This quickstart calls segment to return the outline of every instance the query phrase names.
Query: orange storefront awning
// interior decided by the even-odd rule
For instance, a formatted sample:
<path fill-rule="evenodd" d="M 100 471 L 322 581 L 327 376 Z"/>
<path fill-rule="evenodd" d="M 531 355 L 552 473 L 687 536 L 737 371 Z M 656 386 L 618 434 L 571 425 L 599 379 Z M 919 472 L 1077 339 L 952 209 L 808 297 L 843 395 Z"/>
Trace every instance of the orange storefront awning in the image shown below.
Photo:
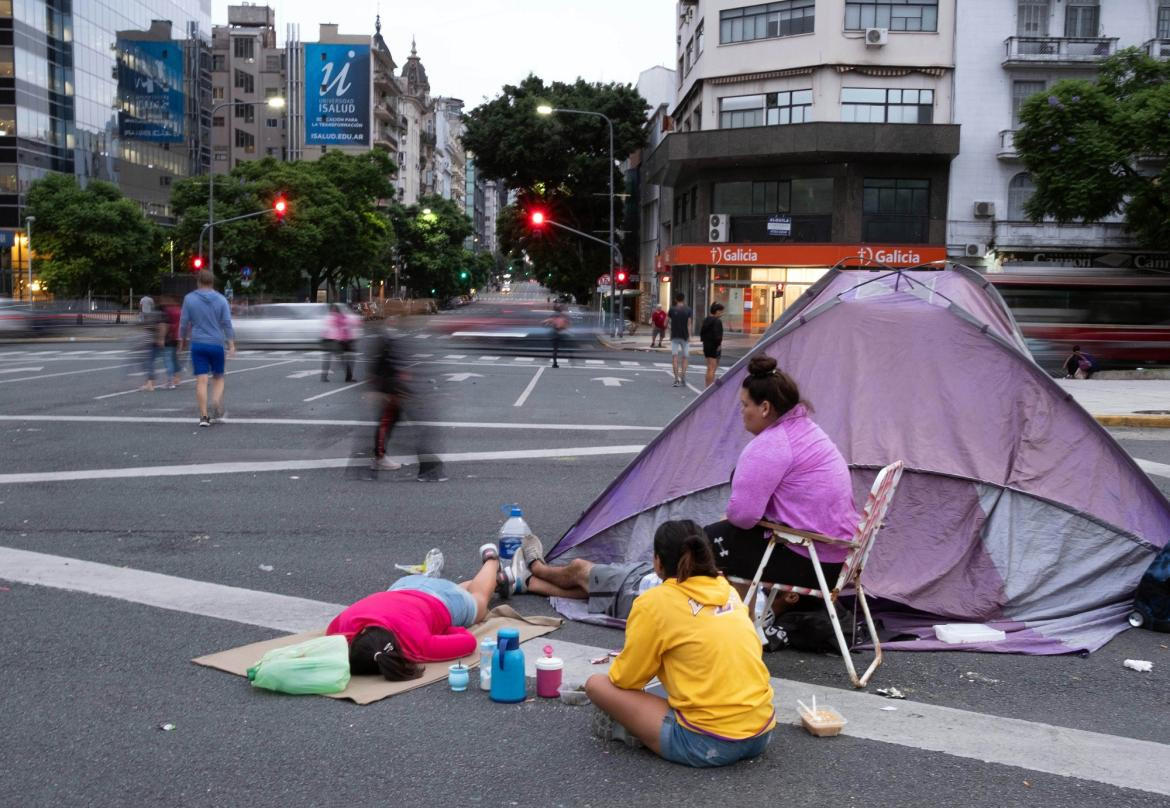
<path fill-rule="evenodd" d="M 868 266 L 910 267 L 945 260 L 947 256 L 945 246 L 903 245 L 798 244 L 708 244 L 704 245 L 678 245 L 669 248 L 656 257 L 656 268 L 661 270 L 674 265 L 763 266 L 832 266 L 844 259 L 853 259 L 847 266 Z"/>

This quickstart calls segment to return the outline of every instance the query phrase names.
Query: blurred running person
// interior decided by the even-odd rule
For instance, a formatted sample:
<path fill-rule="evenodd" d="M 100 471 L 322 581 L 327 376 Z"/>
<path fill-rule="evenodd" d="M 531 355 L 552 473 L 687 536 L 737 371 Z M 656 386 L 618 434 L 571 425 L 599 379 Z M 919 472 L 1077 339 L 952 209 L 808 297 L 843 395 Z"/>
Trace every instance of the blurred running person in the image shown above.
<path fill-rule="evenodd" d="M 225 297 L 214 290 L 214 274 L 208 269 L 202 269 L 198 276 L 199 288 L 185 296 L 181 310 L 179 331 L 182 349 L 189 344 L 193 372 L 196 377 L 196 396 L 199 412 L 199 427 L 206 427 L 223 418 L 225 355 L 230 357 L 235 355 L 235 341 L 229 305 Z M 211 375 L 210 414 L 208 407 L 208 382 Z"/>
<path fill-rule="evenodd" d="M 162 311 L 166 326 L 163 354 L 168 376 L 166 387 L 174 390 L 180 383 L 182 364 L 179 354 L 179 332 L 181 316 L 181 309 L 175 298 L 167 296 L 163 302 Z"/>
<path fill-rule="evenodd" d="M 154 391 L 155 370 L 159 356 L 163 353 L 166 333 L 166 324 L 162 313 L 155 310 L 152 301 L 150 306 L 142 311 L 142 321 L 144 329 L 143 338 L 143 367 L 145 374 L 145 382 L 139 389 L 145 391 Z"/>
<path fill-rule="evenodd" d="M 352 352 L 353 348 L 354 330 L 347 316 L 338 304 L 331 304 L 324 331 L 324 344 L 325 355 L 322 376 L 322 382 L 329 382 L 332 356 L 334 352 L 339 353 L 339 359 L 344 362 L 346 373 L 345 382 L 354 382 Z"/>
<path fill-rule="evenodd" d="M 558 355 L 564 336 L 569 327 L 569 321 L 563 311 L 563 307 L 559 303 L 553 305 L 553 314 L 542 323 L 550 328 L 553 353 L 552 362 L 552 368 L 559 368 Z"/>

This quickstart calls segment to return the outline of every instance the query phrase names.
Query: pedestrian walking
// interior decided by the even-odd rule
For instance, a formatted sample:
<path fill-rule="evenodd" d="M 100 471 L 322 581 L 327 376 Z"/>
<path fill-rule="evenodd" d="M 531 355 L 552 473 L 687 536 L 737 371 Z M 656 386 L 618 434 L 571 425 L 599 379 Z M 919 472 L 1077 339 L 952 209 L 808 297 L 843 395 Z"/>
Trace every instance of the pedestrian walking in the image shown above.
<path fill-rule="evenodd" d="M 564 312 L 560 303 L 553 305 L 553 314 L 542 323 L 550 329 L 550 333 L 553 351 L 552 362 L 552 368 L 559 368 L 558 355 L 565 334 L 569 327 L 569 321 Z"/>
<path fill-rule="evenodd" d="M 1066 378 L 1085 379 L 1089 379 L 1094 369 L 1094 363 L 1092 357 L 1082 351 L 1080 345 L 1074 345 L 1072 352 L 1065 360 L 1063 367 L 1066 372 Z"/>
<path fill-rule="evenodd" d="M 179 333 L 181 342 L 180 348 L 185 349 L 189 344 L 193 372 L 196 378 L 196 396 L 199 413 L 199 427 L 208 427 L 224 418 L 223 398 L 224 394 L 225 348 L 227 358 L 235 355 L 235 339 L 229 305 L 225 297 L 214 290 L 214 275 L 210 269 L 202 269 L 198 276 L 198 288 L 184 296 L 180 317 Z M 210 414 L 208 396 L 210 375 Z"/>
<path fill-rule="evenodd" d="M 676 293 L 674 300 L 674 305 L 669 312 L 672 365 L 674 376 L 673 387 L 685 386 L 685 376 L 688 358 L 690 331 L 694 312 L 685 303 L 686 299 L 684 293 Z"/>
<path fill-rule="evenodd" d="M 155 307 L 155 303 L 153 299 L 149 294 L 145 294 L 140 300 L 139 305 L 141 315 L 145 315 L 154 311 Z"/>
<path fill-rule="evenodd" d="M 345 382 L 354 382 L 353 369 L 353 352 L 354 329 L 349 319 L 338 304 L 331 304 L 329 313 L 326 319 L 324 334 L 324 361 L 322 373 L 322 382 L 329 382 L 332 356 L 336 352 L 340 361 L 344 363 L 346 372 Z"/>
<path fill-rule="evenodd" d="M 140 386 L 139 390 L 151 392 L 154 390 L 155 370 L 159 357 L 163 353 L 166 331 L 166 323 L 161 313 L 152 308 L 142 313 L 143 332 L 143 343 L 142 347 L 143 367 L 145 374 L 144 384 Z"/>
<path fill-rule="evenodd" d="M 709 387 L 714 383 L 716 372 L 721 356 L 721 346 L 723 339 L 723 325 L 721 320 L 724 310 L 723 304 L 717 302 L 711 304 L 709 316 L 705 318 L 701 326 L 700 334 L 706 365 L 705 387 Z"/>
<path fill-rule="evenodd" d="M 661 304 L 657 304 L 651 316 L 652 331 L 650 347 L 661 347 L 666 331 L 667 315 Z M 657 339 L 657 346 L 655 344 L 655 339 Z"/>
<path fill-rule="evenodd" d="M 163 353 L 167 376 L 167 389 L 175 389 L 180 383 L 182 364 L 179 354 L 181 308 L 174 297 L 165 297 L 162 307 L 162 313 L 166 326 Z"/>

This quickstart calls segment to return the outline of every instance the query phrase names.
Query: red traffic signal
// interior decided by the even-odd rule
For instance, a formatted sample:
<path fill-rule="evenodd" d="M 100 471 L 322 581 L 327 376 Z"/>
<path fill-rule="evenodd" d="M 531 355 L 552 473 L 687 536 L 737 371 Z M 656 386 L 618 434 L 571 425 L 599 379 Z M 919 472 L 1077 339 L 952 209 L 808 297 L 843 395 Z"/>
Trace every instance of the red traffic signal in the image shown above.
<path fill-rule="evenodd" d="M 616 277 L 615 280 L 618 285 L 625 285 L 628 280 L 628 275 L 627 271 L 623 269 L 619 269 L 616 273 Z"/>
<path fill-rule="evenodd" d="M 538 209 L 530 212 L 529 219 L 530 224 L 535 228 L 541 228 L 546 222 L 546 216 L 544 211 Z"/>
<path fill-rule="evenodd" d="M 204 261 L 201 255 L 194 255 L 191 260 L 191 266 L 193 271 L 198 271 L 202 269 L 204 265 Z"/>
<path fill-rule="evenodd" d="M 277 197 L 273 204 L 273 209 L 278 221 L 282 221 L 287 211 L 287 201 L 282 197 Z"/>

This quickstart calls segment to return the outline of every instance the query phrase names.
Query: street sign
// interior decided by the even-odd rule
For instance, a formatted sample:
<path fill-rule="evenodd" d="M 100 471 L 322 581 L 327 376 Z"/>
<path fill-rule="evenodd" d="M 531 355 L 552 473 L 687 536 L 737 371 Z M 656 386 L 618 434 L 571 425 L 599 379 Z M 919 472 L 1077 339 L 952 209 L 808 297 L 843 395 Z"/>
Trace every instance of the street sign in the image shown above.
<path fill-rule="evenodd" d="M 767 224 L 767 234 L 771 237 L 787 237 L 791 236 L 792 220 L 790 216 L 785 216 L 777 215 L 769 217 Z"/>
<path fill-rule="evenodd" d="M 0 231 L 0 248 L 10 248 L 14 243 L 14 237 L 15 235 L 13 231 L 5 230 Z"/>

